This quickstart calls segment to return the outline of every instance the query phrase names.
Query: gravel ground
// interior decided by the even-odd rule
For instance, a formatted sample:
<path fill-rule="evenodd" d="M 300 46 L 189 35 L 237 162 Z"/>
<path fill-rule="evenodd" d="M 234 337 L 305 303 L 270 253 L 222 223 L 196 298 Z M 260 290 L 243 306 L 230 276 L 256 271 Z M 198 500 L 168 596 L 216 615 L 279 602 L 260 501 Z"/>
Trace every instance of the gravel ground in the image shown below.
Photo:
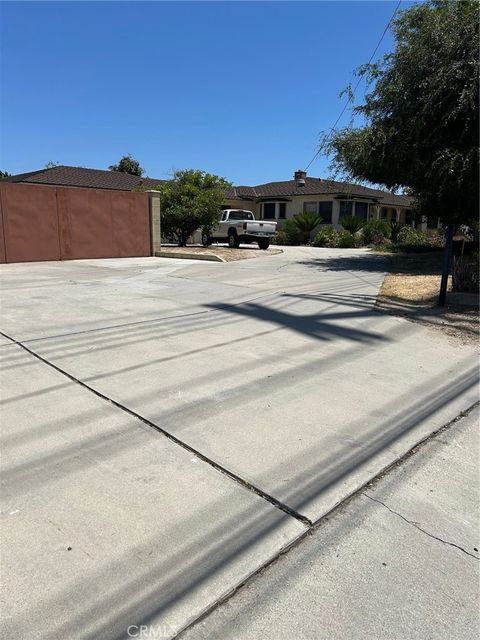
<path fill-rule="evenodd" d="M 255 245 L 251 246 L 247 245 L 243 245 L 237 249 L 231 249 L 226 246 L 218 245 L 214 244 L 209 247 L 205 247 L 197 245 L 190 245 L 186 247 L 180 247 L 172 245 L 162 245 L 161 252 L 188 253 L 213 254 L 220 257 L 227 262 L 251 258 L 275 255 L 283 252 L 281 248 L 271 247 L 265 251 L 260 249 Z"/>

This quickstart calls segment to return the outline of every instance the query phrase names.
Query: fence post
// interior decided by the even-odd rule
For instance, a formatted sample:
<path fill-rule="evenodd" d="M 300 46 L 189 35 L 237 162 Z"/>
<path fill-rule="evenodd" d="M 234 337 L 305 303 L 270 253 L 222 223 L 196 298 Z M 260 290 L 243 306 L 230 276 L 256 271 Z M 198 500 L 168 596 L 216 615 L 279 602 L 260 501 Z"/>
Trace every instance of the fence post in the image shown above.
<path fill-rule="evenodd" d="M 160 195 L 158 191 L 152 190 L 147 191 L 149 198 L 150 224 L 151 234 L 151 254 L 154 255 L 161 250 L 161 222 L 160 199 Z"/>

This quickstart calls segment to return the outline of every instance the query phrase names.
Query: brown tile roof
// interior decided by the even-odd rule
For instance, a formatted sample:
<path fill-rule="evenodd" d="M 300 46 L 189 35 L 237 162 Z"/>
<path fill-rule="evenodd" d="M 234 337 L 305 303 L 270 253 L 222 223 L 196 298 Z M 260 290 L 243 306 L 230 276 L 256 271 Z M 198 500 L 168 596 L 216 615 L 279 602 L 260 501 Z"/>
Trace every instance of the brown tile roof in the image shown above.
<path fill-rule="evenodd" d="M 295 196 L 330 195 L 339 197 L 346 196 L 375 200 L 380 204 L 388 206 L 411 206 L 413 199 L 409 196 L 391 194 L 390 192 L 358 185 L 319 178 L 307 177 L 303 187 L 298 187 L 295 180 L 272 182 L 251 187 L 243 186 L 234 187 L 228 190 L 227 197 L 231 199 L 248 197 L 252 198 L 269 198 Z"/>
<path fill-rule="evenodd" d="M 162 180 L 135 176 L 127 173 L 77 167 L 63 166 L 58 166 L 50 168 L 32 172 L 14 175 L 7 178 L 8 181 L 63 186 L 85 187 L 118 190 L 126 190 L 130 191 L 139 186 L 149 187 L 153 187 L 164 181 Z"/>
<path fill-rule="evenodd" d="M 328 180 L 320 178 L 306 177 L 304 187 L 298 187 L 295 180 L 272 182 L 255 186 L 239 186 L 233 187 L 227 191 L 227 199 L 240 199 L 245 198 L 252 199 L 296 196 L 329 195 L 339 197 L 346 196 L 370 199 L 387 206 L 410 206 L 413 200 L 410 196 L 397 195 L 384 191 L 353 184 Z M 132 190 L 141 185 L 145 187 L 152 188 L 165 180 L 135 176 L 121 172 L 65 166 L 58 166 L 52 168 L 10 176 L 7 181 L 65 186 L 86 187 L 119 190 Z"/>

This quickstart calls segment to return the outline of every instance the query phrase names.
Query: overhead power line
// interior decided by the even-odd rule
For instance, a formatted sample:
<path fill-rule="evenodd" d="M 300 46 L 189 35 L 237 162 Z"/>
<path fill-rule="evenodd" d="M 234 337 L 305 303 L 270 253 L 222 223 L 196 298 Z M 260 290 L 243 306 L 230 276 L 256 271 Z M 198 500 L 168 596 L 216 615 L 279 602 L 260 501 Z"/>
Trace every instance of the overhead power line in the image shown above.
<path fill-rule="evenodd" d="M 329 129 L 327 133 L 323 135 L 323 140 L 325 140 L 326 136 L 335 130 L 336 127 L 349 105 L 354 99 L 355 93 L 359 86 L 363 76 L 360 76 L 353 90 L 350 94 L 347 101 L 344 106 L 332 127 Z M 367 64 L 368 66 L 372 62 L 383 40 L 383 39 L 396 15 L 401 4 L 402 0 L 399 0 L 394 11 L 381 36 L 377 43 L 373 52 Z M 321 152 L 322 148 L 320 143 L 320 147 L 308 164 L 305 169 L 306 172 Z"/>

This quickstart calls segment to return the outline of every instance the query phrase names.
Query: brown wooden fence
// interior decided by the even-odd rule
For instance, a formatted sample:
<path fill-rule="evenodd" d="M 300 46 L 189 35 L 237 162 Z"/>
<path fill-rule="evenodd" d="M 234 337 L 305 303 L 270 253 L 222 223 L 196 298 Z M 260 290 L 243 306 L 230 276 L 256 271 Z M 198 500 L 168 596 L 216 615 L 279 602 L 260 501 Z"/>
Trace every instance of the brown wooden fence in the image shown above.
<path fill-rule="evenodd" d="M 151 244 L 149 199 L 147 193 L 83 188 L 46 186 L 3 182 L 0 186 L 0 262 L 14 262 L 119 257 L 151 256 Z"/>

